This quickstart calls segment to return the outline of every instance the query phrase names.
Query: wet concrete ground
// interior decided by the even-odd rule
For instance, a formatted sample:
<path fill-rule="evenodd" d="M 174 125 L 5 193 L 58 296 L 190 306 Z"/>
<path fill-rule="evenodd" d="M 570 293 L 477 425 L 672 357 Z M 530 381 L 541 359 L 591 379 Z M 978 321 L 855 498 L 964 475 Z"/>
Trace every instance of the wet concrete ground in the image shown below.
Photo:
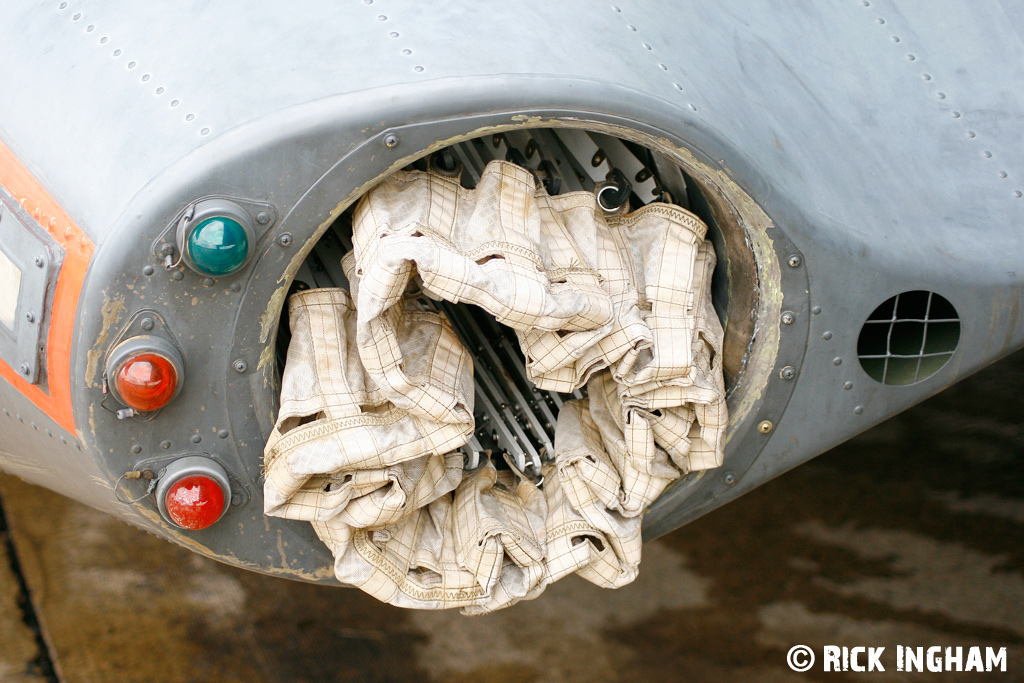
<path fill-rule="evenodd" d="M 1024 680 L 1024 352 L 1018 354 L 700 520 L 646 546 L 639 580 L 618 591 L 603 591 L 573 577 L 551 587 L 541 598 L 486 617 L 404 611 L 381 604 L 355 590 L 321 588 L 253 574 L 209 561 L 47 491 L 4 476 L 0 488 L 9 532 L 0 525 L 0 681 L 137 682 L 506 681 L 513 683 L 683 681 L 795 682 L 799 681 Z M 902 673 L 895 671 L 895 645 L 965 647 L 1007 647 L 1007 673 Z M 796 644 L 810 645 L 821 656 L 822 645 L 886 646 L 884 674 L 822 673 L 820 662 L 810 673 L 793 673 L 786 664 L 786 652 Z M 26 591 L 42 626 L 45 644 L 22 619 Z M 17 556 L 11 570 L 8 536 Z"/>

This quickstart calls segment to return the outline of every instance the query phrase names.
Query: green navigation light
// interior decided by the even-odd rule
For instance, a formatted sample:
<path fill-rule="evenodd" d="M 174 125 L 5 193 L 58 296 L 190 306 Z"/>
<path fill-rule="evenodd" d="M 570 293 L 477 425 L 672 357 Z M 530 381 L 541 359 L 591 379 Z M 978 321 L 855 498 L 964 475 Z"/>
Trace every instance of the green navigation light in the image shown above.
<path fill-rule="evenodd" d="M 203 220 L 196 225 L 187 236 L 186 246 L 189 257 L 197 270 L 207 275 L 220 276 L 230 274 L 237 270 L 246 262 L 249 251 L 249 239 L 246 231 L 242 224 L 231 218 L 223 216 L 214 216 Z"/>

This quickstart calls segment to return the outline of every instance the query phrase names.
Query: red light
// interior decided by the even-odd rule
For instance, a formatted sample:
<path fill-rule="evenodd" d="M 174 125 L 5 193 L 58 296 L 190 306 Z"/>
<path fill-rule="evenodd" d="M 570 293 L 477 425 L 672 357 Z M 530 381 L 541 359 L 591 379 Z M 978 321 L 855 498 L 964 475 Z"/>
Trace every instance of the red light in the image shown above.
<path fill-rule="evenodd" d="M 171 485 L 165 497 L 165 506 L 167 514 L 172 522 L 185 529 L 198 530 L 207 528 L 220 519 L 225 507 L 225 494 L 220 485 L 212 478 L 201 475 L 192 475 L 185 477 Z"/>
<path fill-rule="evenodd" d="M 152 353 L 144 353 L 128 359 L 118 371 L 116 377 L 117 389 L 122 401 L 131 408 L 143 412 L 156 410 L 164 406 L 174 397 L 177 387 L 178 379 L 176 370 L 170 360 L 160 355 Z"/>

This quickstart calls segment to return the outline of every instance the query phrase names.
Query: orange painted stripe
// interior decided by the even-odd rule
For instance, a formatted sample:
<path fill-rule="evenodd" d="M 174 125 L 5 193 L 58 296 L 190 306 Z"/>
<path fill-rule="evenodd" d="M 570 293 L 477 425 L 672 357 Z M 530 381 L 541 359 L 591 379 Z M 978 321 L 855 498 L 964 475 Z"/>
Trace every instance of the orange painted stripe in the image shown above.
<path fill-rule="evenodd" d="M 14 386 L 71 434 L 76 434 L 71 398 L 70 364 L 74 324 L 79 297 L 94 245 L 66 212 L 19 160 L 9 148 L 0 141 L 0 183 L 21 205 L 55 240 L 65 252 L 54 294 L 46 350 L 47 376 L 49 393 L 25 381 L 15 369 L 0 360 L 0 376 Z"/>

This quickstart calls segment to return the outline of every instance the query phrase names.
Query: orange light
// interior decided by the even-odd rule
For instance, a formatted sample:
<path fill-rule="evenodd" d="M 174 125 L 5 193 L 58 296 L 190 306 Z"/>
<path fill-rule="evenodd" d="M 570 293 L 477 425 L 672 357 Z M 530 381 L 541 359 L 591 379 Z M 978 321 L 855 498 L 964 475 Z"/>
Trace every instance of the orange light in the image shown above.
<path fill-rule="evenodd" d="M 201 530 L 209 527 L 219 520 L 225 509 L 225 494 L 219 483 L 212 478 L 202 475 L 192 475 L 184 477 L 171 485 L 165 496 L 164 505 L 167 515 L 173 523 L 182 528 L 193 530 Z"/>
<path fill-rule="evenodd" d="M 117 372 L 115 381 L 118 393 L 122 401 L 131 408 L 143 412 L 156 410 L 166 405 L 175 395 L 178 384 L 178 377 L 174 365 L 169 359 L 154 353 L 143 353 L 126 360 Z"/>

